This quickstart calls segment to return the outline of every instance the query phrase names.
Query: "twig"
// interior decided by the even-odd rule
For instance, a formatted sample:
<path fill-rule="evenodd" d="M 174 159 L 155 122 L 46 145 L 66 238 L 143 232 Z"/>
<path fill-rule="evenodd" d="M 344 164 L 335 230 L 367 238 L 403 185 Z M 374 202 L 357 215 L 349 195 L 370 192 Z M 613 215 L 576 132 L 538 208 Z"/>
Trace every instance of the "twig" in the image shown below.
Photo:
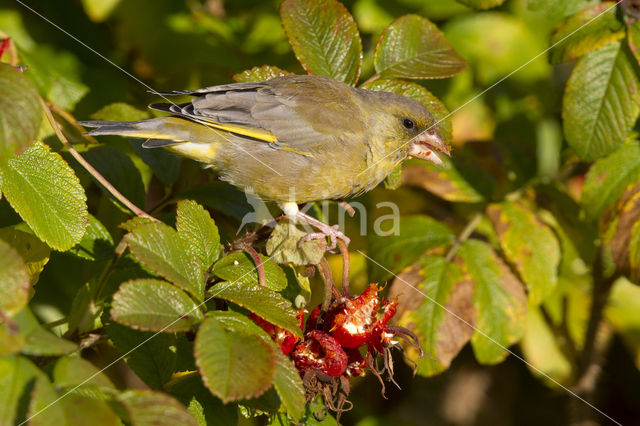
<path fill-rule="evenodd" d="M 376 80 L 380 78 L 380 74 L 376 73 L 375 74 L 371 76 L 371 77 L 361 84 L 361 86 L 363 86 Z"/>
<path fill-rule="evenodd" d="M 266 287 L 266 277 L 263 263 L 258 253 L 254 248 L 247 244 L 238 244 L 237 248 L 241 249 L 251 256 L 256 266 L 258 273 L 259 286 Z"/>
<path fill-rule="evenodd" d="M 338 246 L 341 253 L 343 262 L 342 281 L 342 290 L 344 297 L 350 298 L 349 284 L 350 264 L 350 255 L 346 243 L 341 239 L 337 239 Z"/>
<path fill-rule="evenodd" d="M 112 185 L 89 163 L 75 150 L 61 130 L 58 124 L 52 114 L 51 110 L 45 101 L 41 97 L 41 102 L 44 108 L 44 111 L 47 118 L 59 139 L 72 155 L 87 171 L 97 181 L 112 195 L 135 214 L 138 216 L 147 218 L 153 220 L 157 220 L 136 206 L 123 195 Z"/>
<path fill-rule="evenodd" d="M 445 258 L 446 261 L 449 262 L 453 259 L 457 251 L 460 247 L 462 243 L 466 241 L 477 227 L 481 220 L 483 215 L 481 212 L 477 212 L 472 218 L 465 227 L 456 239 L 450 249 Z"/>
<path fill-rule="evenodd" d="M 326 258 L 323 257 L 321 261 L 317 266 L 318 269 L 323 279 L 324 285 L 324 297 L 323 302 L 321 308 L 321 313 L 327 312 L 332 299 L 332 295 L 336 297 L 342 297 L 337 291 L 334 286 L 330 268 Z"/>

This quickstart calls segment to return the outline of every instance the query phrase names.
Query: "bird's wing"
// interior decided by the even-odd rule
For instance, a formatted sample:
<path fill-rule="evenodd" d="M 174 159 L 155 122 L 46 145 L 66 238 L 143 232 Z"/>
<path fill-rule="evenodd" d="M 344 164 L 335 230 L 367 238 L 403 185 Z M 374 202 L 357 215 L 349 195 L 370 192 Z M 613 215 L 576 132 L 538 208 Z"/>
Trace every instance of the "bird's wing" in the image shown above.
<path fill-rule="evenodd" d="M 179 104 L 154 104 L 149 107 L 192 119 L 206 125 L 262 141 L 277 143 L 279 147 L 303 154 L 311 152 L 326 143 L 328 138 L 352 127 L 358 113 L 351 99 L 344 99 L 351 95 L 347 86 L 335 88 L 336 80 L 314 77 L 298 76 L 302 78 L 290 77 L 255 83 L 241 83 L 205 88 L 194 91 L 165 92 L 164 95 L 179 95 L 186 94 L 196 96 L 191 102 Z"/>

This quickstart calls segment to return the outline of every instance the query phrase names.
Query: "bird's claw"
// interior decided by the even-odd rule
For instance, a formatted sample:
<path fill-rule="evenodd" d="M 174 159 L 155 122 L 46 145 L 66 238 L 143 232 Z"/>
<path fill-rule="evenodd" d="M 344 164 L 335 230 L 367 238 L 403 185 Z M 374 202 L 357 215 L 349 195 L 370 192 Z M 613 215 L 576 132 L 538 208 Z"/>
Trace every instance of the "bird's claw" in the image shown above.
<path fill-rule="evenodd" d="M 313 240 L 328 237 L 330 242 L 327 248 L 327 252 L 335 249 L 337 245 L 337 239 L 343 240 L 347 246 L 350 242 L 350 239 L 342 232 L 339 230 L 339 226 L 335 225 L 331 226 L 328 225 L 320 230 L 322 232 L 311 233 L 301 238 L 298 244 L 299 248 L 303 243 Z"/>

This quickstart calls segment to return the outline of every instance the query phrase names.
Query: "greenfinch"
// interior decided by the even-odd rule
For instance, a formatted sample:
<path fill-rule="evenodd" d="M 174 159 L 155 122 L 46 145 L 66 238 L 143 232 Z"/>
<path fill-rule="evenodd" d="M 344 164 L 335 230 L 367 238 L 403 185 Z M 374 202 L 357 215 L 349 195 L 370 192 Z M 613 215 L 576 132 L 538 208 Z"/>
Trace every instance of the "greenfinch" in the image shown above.
<path fill-rule="evenodd" d="M 191 91 L 175 91 L 160 93 L 163 97 L 175 95 L 192 95 L 191 102 L 151 104 L 150 108 L 166 112 L 172 115 L 139 121 L 86 121 L 78 124 L 93 128 L 87 135 L 118 135 L 147 139 L 142 146 L 149 148 L 161 147 L 210 166 L 219 172 L 220 178 L 244 190 L 253 192 L 264 199 L 278 202 L 288 216 L 297 216 L 297 204 L 326 199 L 341 199 L 368 191 L 381 182 L 396 166 L 409 157 L 418 157 L 437 164 L 443 164 L 436 152 L 448 154 L 449 150 L 438 133 L 434 119 L 426 107 L 417 101 L 397 94 L 354 88 L 328 77 L 313 75 L 289 75 L 261 82 L 238 83 L 209 87 Z"/>

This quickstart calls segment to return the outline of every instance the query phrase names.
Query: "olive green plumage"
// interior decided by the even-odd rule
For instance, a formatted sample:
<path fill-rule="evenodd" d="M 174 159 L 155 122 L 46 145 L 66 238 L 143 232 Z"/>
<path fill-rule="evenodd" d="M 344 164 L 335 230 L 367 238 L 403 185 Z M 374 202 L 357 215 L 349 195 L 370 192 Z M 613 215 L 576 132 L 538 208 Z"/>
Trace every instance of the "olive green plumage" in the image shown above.
<path fill-rule="evenodd" d="M 370 190 L 381 181 L 401 162 L 411 155 L 439 162 L 432 150 L 447 151 L 437 133 L 432 116 L 422 104 L 397 94 L 357 89 L 327 77 L 317 76 L 284 76 L 263 82 L 222 85 L 191 91 L 166 92 L 164 96 L 185 94 L 195 96 L 190 102 L 179 104 L 152 104 L 151 108 L 169 112 L 172 116 L 132 122 L 94 121 L 79 123 L 89 127 L 97 127 L 87 135 L 118 135 L 146 138 L 145 147 L 162 147 L 209 165 L 218 171 L 222 179 L 242 189 L 252 191 L 263 198 L 281 202 L 306 202 L 323 199 L 338 199 Z"/>

